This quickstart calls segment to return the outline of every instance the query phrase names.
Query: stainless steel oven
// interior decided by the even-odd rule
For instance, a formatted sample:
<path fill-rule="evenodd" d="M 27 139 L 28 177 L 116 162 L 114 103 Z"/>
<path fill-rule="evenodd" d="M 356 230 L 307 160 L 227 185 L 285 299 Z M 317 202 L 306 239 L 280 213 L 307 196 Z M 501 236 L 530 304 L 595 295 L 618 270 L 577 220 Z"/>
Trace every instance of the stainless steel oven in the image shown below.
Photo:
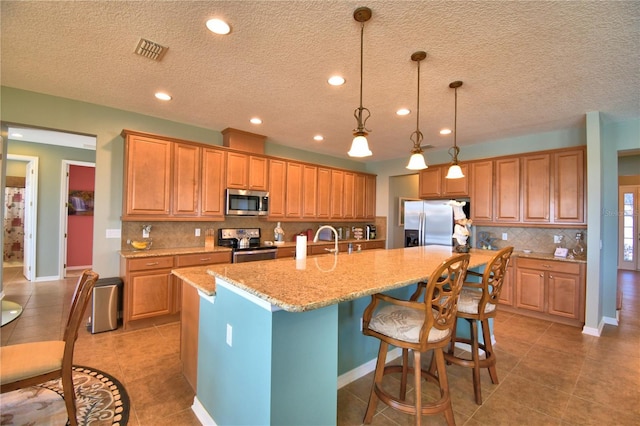
<path fill-rule="evenodd" d="M 260 240 L 260 228 L 222 228 L 218 230 L 218 245 L 222 247 L 228 247 L 232 248 L 232 263 L 238 263 L 263 260 L 275 259 L 277 255 L 277 248 L 273 246 L 262 246 Z"/>

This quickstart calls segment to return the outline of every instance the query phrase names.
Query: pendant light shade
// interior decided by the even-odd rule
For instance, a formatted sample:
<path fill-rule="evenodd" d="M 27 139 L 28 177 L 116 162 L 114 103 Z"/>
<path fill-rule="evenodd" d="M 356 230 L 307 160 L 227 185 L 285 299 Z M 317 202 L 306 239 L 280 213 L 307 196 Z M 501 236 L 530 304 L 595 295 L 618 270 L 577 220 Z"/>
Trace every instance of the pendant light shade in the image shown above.
<path fill-rule="evenodd" d="M 452 162 L 445 177 L 447 179 L 456 179 L 463 178 L 464 175 L 458 163 L 458 155 L 460 151 L 457 145 L 457 89 L 462 86 L 463 82 L 461 81 L 455 81 L 450 83 L 449 87 L 454 89 L 455 97 L 454 122 L 454 143 L 453 147 L 448 151 L 452 157 Z"/>
<path fill-rule="evenodd" d="M 370 116 L 370 111 L 362 106 L 363 70 L 363 45 L 364 23 L 370 19 L 372 14 L 371 9 L 364 7 L 360 7 L 355 10 L 353 16 L 356 21 L 361 23 L 360 63 L 360 105 L 354 112 L 354 116 L 357 121 L 357 127 L 353 132 L 354 138 L 350 149 L 348 155 L 352 157 L 364 157 L 371 156 L 372 152 L 369 148 L 366 136 L 371 131 L 365 128 L 366 122 Z"/>
<path fill-rule="evenodd" d="M 411 54 L 411 60 L 417 63 L 417 100 L 416 123 L 416 130 L 411 134 L 410 139 L 413 143 L 413 147 L 411 151 L 411 156 L 408 165 L 405 167 L 410 170 L 422 170 L 428 168 L 424 158 L 421 143 L 423 139 L 423 135 L 419 128 L 420 98 L 420 62 L 426 58 L 427 54 L 423 51 L 419 51 Z"/>

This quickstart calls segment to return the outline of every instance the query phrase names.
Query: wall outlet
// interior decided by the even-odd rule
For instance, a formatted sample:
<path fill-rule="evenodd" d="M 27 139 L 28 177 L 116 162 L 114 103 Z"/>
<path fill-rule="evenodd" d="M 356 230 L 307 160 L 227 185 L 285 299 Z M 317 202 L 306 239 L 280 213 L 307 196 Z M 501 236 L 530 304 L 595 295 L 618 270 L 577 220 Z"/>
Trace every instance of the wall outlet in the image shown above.
<path fill-rule="evenodd" d="M 198 237 L 200 236 L 200 232 L 201 232 L 200 228 L 196 228 L 195 231 L 195 236 Z"/>
<path fill-rule="evenodd" d="M 502 233 L 502 240 L 506 241 L 507 239 L 508 241 L 508 234 L 506 233 Z"/>
<path fill-rule="evenodd" d="M 232 326 L 229 324 L 227 324 L 226 329 L 226 344 L 231 347 L 232 347 Z"/>
<path fill-rule="evenodd" d="M 560 235 L 554 235 L 554 244 L 557 244 L 561 242 L 562 238 Z"/>

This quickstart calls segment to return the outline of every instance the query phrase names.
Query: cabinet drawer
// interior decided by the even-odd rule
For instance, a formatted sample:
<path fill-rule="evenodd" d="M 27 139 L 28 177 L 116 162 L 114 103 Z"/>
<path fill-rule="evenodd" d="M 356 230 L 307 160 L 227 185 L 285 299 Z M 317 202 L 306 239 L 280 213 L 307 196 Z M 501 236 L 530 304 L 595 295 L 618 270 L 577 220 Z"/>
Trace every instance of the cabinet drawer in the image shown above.
<path fill-rule="evenodd" d="M 139 271 L 159 269 L 166 268 L 172 268 L 174 265 L 174 261 L 173 256 L 161 256 L 157 257 L 151 257 L 135 259 L 130 259 L 128 262 L 128 271 Z"/>
<path fill-rule="evenodd" d="M 542 270 L 544 271 L 559 272 L 570 274 L 580 274 L 580 264 L 576 263 L 560 261 L 551 261 L 534 259 L 524 258 L 517 258 L 517 265 L 518 267 Z"/>
<path fill-rule="evenodd" d="M 205 253 L 199 253 L 195 254 L 183 255 L 176 256 L 175 263 L 176 267 L 185 267 L 203 265 L 207 265 L 221 263 L 231 263 L 231 252 L 207 252 Z"/>

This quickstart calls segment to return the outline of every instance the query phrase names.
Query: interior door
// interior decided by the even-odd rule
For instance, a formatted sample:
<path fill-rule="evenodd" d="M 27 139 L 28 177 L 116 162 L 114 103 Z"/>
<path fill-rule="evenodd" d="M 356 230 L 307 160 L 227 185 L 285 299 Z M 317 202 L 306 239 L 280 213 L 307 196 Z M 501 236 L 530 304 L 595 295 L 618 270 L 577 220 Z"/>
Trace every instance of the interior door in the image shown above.
<path fill-rule="evenodd" d="M 632 270 L 640 270 L 639 252 L 640 232 L 638 215 L 640 211 L 640 185 L 630 185 L 628 186 L 620 186 L 619 195 L 619 251 L 619 258 L 618 265 L 619 269 Z"/>
<path fill-rule="evenodd" d="M 24 244 L 23 275 L 29 281 L 33 281 L 35 270 L 35 250 L 36 228 L 35 213 L 37 208 L 36 203 L 37 198 L 36 193 L 37 183 L 37 163 L 29 160 L 26 164 L 25 194 L 24 233 Z"/>

